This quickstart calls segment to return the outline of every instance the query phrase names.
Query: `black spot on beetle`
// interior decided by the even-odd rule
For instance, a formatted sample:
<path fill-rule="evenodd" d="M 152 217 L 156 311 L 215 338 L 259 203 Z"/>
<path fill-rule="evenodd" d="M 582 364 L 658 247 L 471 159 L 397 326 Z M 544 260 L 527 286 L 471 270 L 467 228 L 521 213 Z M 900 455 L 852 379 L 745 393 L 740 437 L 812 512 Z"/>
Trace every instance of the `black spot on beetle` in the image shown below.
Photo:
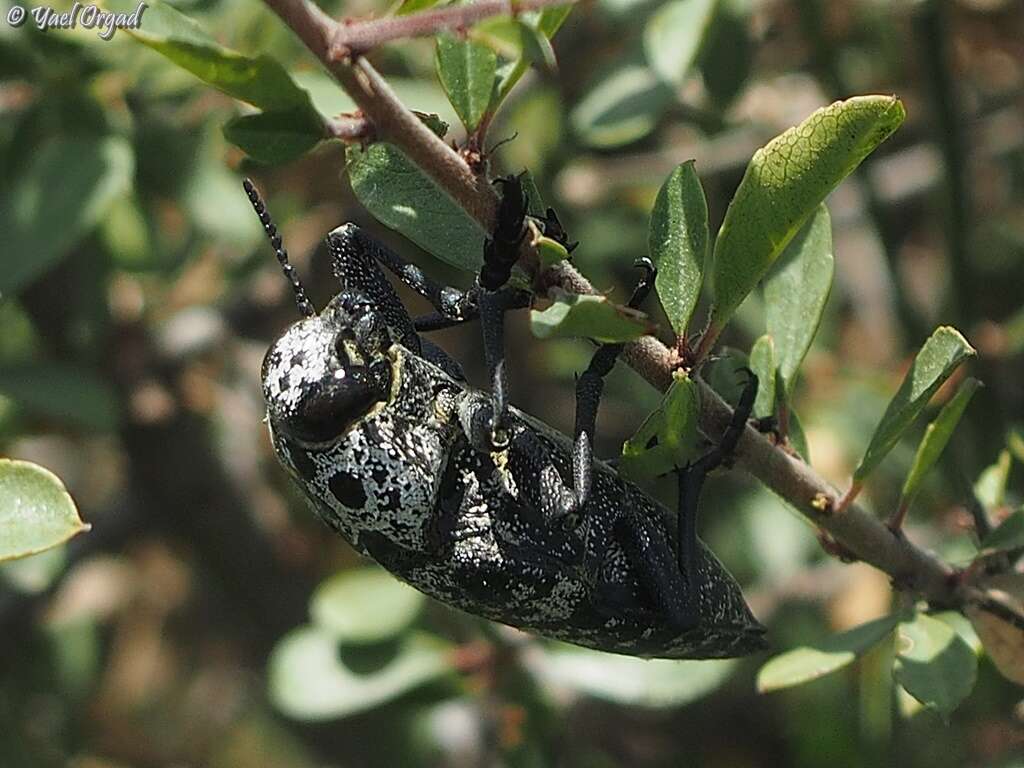
<path fill-rule="evenodd" d="M 350 509 L 360 509 L 364 507 L 367 499 L 363 484 L 357 476 L 343 472 L 337 472 L 331 478 L 328 483 L 330 491 L 339 502 Z"/>

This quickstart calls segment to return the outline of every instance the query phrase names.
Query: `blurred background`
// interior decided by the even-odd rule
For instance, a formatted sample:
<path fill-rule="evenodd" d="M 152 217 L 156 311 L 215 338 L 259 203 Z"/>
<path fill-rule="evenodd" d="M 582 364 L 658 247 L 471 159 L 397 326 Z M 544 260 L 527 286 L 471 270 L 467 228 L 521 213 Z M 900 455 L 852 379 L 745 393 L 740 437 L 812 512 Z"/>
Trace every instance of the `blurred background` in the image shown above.
<path fill-rule="evenodd" d="M 239 183 L 244 171 L 254 176 L 318 307 L 334 293 L 322 237 L 341 222 L 356 221 L 439 278 L 466 287 L 472 276 L 440 263 L 376 223 L 355 201 L 344 173 L 344 147 L 335 141 L 284 167 L 253 168 L 220 132 L 239 106 L 120 31 L 108 42 L 89 30 L 41 32 L 0 23 L 0 270 L 0 455 L 37 461 L 61 476 L 93 529 L 62 548 L 0 567 L 0 766 L 103 768 L 174 766 L 678 766 L 1005 766 L 1024 765 L 1022 693 L 981 659 L 976 690 L 947 722 L 891 689 L 883 662 L 871 658 L 807 685 L 768 695 L 756 694 L 753 677 L 769 655 L 734 661 L 662 665 L 575 651 L 450 611 L 372 570 L 313 517 L 274 459 L 266 435 L 258 369 L 267 346 L 298 314 Z M 1024 492 L 1024 3 L 1014 0 L 919 1 L 721 0 L 697 67 L 677 85 L 661 82 L 643 60 L 643 29 L 660 4 L 638 0 L 590 0 L 575 9 L 554 41 L 558 72 L 528 74 L 499 115 L 490 139 L 515 138 L 495 151 L 492 173 L 529 169 L 579 247 L 573 260 L 598 288 L 624 299 L 634 280 L 630 263 L 646 251 L 648 213 L 661 182 L 679 162 L 696 157 L 715 232 L 751 154 L 768 140 L 832 100 L 862 93 L 898 94 L 908 120 L 830 199 L 836 260 L 835 286 L 795 398 L 816 470 L 842 488 L 914 353 L 936 324 L 954 323 L 980 351 L 970 372 L 986 383 L 910 513 L 909 536 L 961 564 L 974 554 L 966 506 L 973 493 L 996 518 L 1019 506 Z M 739 578 L 777 653 L 885 614 L 893 597 L 883 574 L 824 556 L 811 527 L 740 472 L 709 481 L 703 500 L 701 535 Z M 264 5 L 238 0 L 177 0 L 220 42 L 250 55 L 268 51 L 285 64 L 326 115 L 350 104 Z M 589 359 L 587 342 L 535 340 L 523 316 L 508 325 L 514 403 L 568 432 L 572 428 L 573 377 Z M 409 106 L 457 122 L 436 80 L 430 39 L 389 44 L 371 57 Z M 660 395 L 621 365 L 612 373 L 599 419 L 598 454 L 615 456 Z M 924 423 L 872 478 L 862 499 L 882 516 L 895 504 Z M 477 328 L 437 334 L 478 385 L 485 381 Z M 728 330 L 724 343 L 745 351 L 764 330 L 763 310 L 753 295 Z M 381 13 L 383 2 L 327 3 L 335 14 Z"/>

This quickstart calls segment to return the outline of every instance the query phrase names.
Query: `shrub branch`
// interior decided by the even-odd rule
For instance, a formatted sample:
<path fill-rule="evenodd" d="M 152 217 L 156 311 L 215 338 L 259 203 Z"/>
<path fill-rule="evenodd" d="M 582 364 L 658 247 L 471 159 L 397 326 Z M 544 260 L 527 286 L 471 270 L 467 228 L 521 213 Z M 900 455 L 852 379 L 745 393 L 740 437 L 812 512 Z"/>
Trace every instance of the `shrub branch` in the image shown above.
<path fill-rule="evenodd" d="M 488 231 L 492 228 L 499 198 L 484 177 L 475 174 L 461 156 L 433 133 L 403 105 L 367 60 L 351 51 L 402 36 L 428 34 L 447 27 L 465 25 L 485 16 L 557 4 L 540 0 L 513 2 L 491 0 L 393 19 L 346 23 L 336 23 L 308 0 L 265 0 L 332 74 L 374 125 L 376 137 L 397 146 Z M 736 462 L 833 538 L 839 551 L 870 564 L 891 576 L 896 587 L 945 607 L 962 607 L 969 596 L 958 571 L 897 533 L 855 503 L 840 508 L 840 494 L 808 465 L 779 448 L 749 425 L 737 447 Z M 626 345 L 622 358 L 650 384 L 664 392 L 670 384 L 679 358 L 657 339 L 646 337 Z M 718 439 L 731 419 L 732 410 L 707 384 L 698 378 L 702 401 L 699 427 L 710 439 Z M 589 281 L 565 261 L 550 269 L 545 281 L 575 294 L 597 293 Z M 349 55 L 331 55 L 341 40 Z"/>

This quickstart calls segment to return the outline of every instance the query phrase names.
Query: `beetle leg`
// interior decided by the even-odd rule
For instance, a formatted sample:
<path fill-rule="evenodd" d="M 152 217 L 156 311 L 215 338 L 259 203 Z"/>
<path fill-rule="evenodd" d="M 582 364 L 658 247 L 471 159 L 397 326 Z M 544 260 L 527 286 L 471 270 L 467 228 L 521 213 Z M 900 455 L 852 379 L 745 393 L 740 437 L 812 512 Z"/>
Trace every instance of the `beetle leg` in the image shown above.
<path fill-rule="evenodd" d="M 672 628 L 678 631 L 684 631 L 695 627 L 699 620 L 690 586 L 690 580 L 681 573 L 663 529 L 657 526 L 654 521 L 640 514 L 627 513 L 620 517 L 615 529 L 618 539 L 635 570 L 642 587 L 668 619 Z"/>
<path fill-rule="evenodd" d="M 696 520 L 700 495 L 705 478 L 711 471 L 729 462 L 753 409 L 758 387 L 758 379 L 748 368 L 740 369 L 749 377 L 732 417 L 719 443 L 694 462 L 690 463 L 679 472 L 678 521 L 678 533 L 677 538 L 679 567 L 690 586 L 693 582 L 697 550 L 696 533 Z"/>
<path fill-rule="evenodd" d="M 610 372 L 623 348 L 623 344 L 602 344 L 595 352 L 586 371 L 578 378 L 576 385 L 576 411 L 573 452 L 573 482 L 579 508 L 583 506 L 589 497 L 592 483 L 593 465 L 593 443 L 597 412 L 604 385 L 604 377 Z M 634 265 L 644 270 L 644 274 L 636 286 L 628 303 L 629 308 L 638 309 L 653 287 L 656 270 L 650 259 L 642 258 Z"/>

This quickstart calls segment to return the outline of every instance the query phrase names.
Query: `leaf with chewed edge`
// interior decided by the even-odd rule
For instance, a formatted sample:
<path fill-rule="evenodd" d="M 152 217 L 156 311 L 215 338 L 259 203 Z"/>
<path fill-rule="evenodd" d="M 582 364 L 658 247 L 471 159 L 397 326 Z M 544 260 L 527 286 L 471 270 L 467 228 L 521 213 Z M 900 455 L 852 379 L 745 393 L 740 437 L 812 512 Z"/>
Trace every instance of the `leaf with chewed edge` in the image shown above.
<path fill-rule="evenodd" d="M 682 371 L 673 371 L 673 382 L 665 393 L 659 406 L 647 417 L 633 436 L 623 444 L 619 468 L 626 476 L 636 480 L 652 479 L 682 466 L 695 452 L 700 435 L 698 431 L 699 403 L 699 390 L 695 382 Z"/>
<path fill-rule="evenodd" d="M 976 679 L 977 658 L 973 650 L 958 632 L 947 623 L 925 614 L 918 614 L 913 621 L 900 623 L 894 677 L 900 685 L 918 701 L 937 710 L 946 719 L 958 705 L 972 690 Z"/>
<path fill-rule="evenodd" d="M 749 357 L 749 366 L 758 379 L 758 390 L 753 409 L 754 418 L 765 418 L 773 415 L 774 411 L 776 392 L 776 352 L 773 338 L 769 333 L 758 338 L 752 347 Z"/>

